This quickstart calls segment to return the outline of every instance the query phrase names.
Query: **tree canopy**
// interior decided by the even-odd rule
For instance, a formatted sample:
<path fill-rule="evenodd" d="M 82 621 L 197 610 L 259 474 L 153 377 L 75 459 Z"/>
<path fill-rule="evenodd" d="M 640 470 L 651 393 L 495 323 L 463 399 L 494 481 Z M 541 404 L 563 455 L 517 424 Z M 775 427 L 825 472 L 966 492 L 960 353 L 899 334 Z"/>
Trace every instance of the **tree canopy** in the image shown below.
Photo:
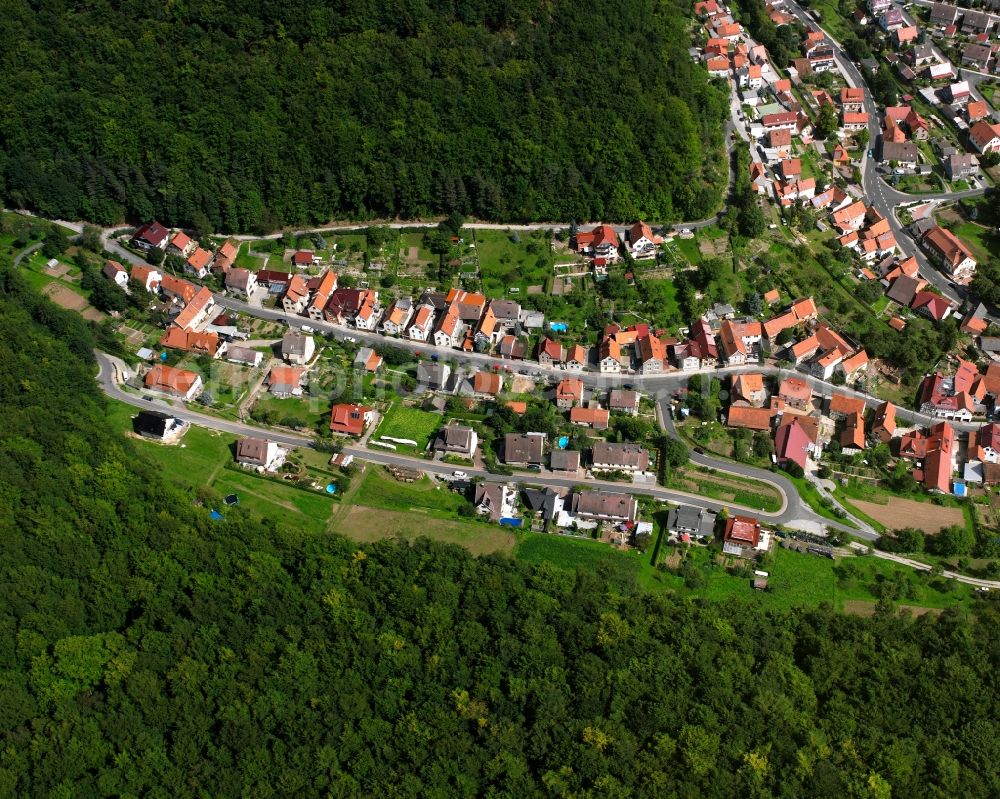
<path fill-rule="evenodd" d="M 9 3 L 0 37 L 0 74 L 7 91 L 0 107 L 0 192 L 7 201 L 57 218 L 83 218 L 104 224 L 153 219 L 207 231 L 266 230 L 339 218 L 418 217 L 430 214 L 469 214 L 496 220 L 631 219 L 699 219 L 712 213 L 726 184 L 722 129 L 728 93 L 688 56 L 690 4 L 679 0 L 599 0 L 598 5 L 534 0 L 487 3 L 426 0 L 376 4 L 353 0 L 324 4 L 311 0 L 283 2 L 80 4 L 56 1 Z"/>

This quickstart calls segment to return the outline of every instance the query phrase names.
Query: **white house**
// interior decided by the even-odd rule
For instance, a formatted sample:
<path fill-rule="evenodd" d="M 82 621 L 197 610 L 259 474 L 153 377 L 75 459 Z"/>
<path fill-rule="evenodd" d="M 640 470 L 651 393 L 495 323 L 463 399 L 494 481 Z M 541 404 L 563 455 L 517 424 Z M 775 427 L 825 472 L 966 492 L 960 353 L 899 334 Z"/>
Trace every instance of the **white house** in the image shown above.
<path fill-rule="evenodd" d="M 433 306 L 424 304 L 418 307 L 408 329 L 407 334 L 410 340 L 426 342 L 430 336 L 432 331 L 435 318 L 435 311 Z"/>

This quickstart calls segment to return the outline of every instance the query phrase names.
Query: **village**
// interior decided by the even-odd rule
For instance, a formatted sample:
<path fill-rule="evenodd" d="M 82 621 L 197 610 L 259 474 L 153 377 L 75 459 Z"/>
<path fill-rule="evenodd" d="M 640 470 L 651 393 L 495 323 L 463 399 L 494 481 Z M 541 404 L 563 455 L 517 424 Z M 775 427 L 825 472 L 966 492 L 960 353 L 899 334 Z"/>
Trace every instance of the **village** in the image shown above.
<path fill-rule="evenodd" d="M 981 198 L 996 178 L 1000 132 L 986 95 L 991 84 L 961 78 L 966 65 L 985 75 L 996 62 L 982 53 L 994 20 L 937 3 L 908 11 L 883 3 L 853 16 L 854 25 L 874 25 L 897 57 L 882 65 L 862 64 L 866 75 L 892 67 L 914 87 L 897 105 L 880 107 L 849 56 L 794 3 L 769 3 L 764 10 L 773 27 L 793 29 L 801 51 L 778 65 L 723 3 L 699 2 L 691 55 L 732 92 L 732 145 L 746 156 L 745 179 L 774 236 L 791 243 L 751 255 L 756 284 L 732 251 L 739 291 L 731 278 L 706 279 L 684 304 L 671 299 L 669 283 L 692 280 L 728 252 L 712 248 L 715 227 L 595 223 L 499 233 L 459 223 L 426 234 L 399 232 L 399 256 L 369 233 L 306 233 L 272 242 L 205 236 L 151 222 L 108 239 L 104 276 L 124 291 L 149 294 L 149 320 L 136 340 L 136 367 L 120 383 L 153 404 L 136 422 L 138 434 L 171 440 L 187 425 L 176 402 L 263 430 L 240 441 L 233 458 L 258 472 L 280 474 L 290 449 L 265 431 L 304 434 L 337 450 L 333 459 L 394 458 L 399 474 L 431 474 L 467 499 L 476 513 L 495 524 L 591 536 L 618 547 L 648 546 L 657 501 L 676 504 L 665 532 L 671 542 L 719 539 L 729 554 L 766 552 L 784 527 L 822 536 L 831 532 L 875 540 L 934 496 L 926 533 L 962 519 L 995 524 L 990 488 L 1000 483 L 996 399 L 1000 391 L 1000 338 L 985 304 L 968 299 L 983 249 L 956 234 L 954 206 Z M 877 355 L 835 309 L 779 277 L 780 256 L 794 248 L 827 249 L 843 269 L 837 281 L 863 298 L 877 322 L 905 341 L 911 327 L 954 326 L 958 337 L 917 384 L 916 397 L 899 390 L 901 370 Z M 505 249 L 506 278 L 486 273 L 483 259 L 489 246 Z M 626 301 L 644 295 L 643 309 L 671 306 L 699 312 L 685 321 L 673 310 L 645 318 Z M 580 315 L 581 297 L 596 292 L 601 303 Z M 538 262 L 509 260 L 523 250 Z"/>

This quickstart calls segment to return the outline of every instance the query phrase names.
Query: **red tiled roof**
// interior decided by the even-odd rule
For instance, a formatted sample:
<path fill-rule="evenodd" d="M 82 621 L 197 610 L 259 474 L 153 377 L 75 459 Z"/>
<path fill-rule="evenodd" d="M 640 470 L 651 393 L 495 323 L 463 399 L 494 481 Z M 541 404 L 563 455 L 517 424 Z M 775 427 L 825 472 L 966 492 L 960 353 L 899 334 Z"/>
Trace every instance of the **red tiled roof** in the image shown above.
<path fill-rule="evenodd" d="M 731 405 L 728 410 L 727 419 L 727 425 L 731 427 L 745 428 L 764 431 L 770 430 L 771 424 L 772 412 L 770 408 L 759 408 Z"/>

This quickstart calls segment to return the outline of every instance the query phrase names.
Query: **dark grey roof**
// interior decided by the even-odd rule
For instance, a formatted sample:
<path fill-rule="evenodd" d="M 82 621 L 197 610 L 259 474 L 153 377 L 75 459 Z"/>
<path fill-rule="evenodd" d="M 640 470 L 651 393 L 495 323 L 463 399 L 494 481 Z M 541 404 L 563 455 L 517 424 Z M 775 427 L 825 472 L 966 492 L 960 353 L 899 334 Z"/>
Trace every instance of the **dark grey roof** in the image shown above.
<path fill-rule="evenodd" d="M 895 279 L 887 294 L 888 297 L 901 305 L 909 306 L 912 301 L 915 294 L 920 283 L 918 279 L 905 275 L 901 275 Z"/>
<path fill-rule="evenodd" d="M 919 162 L 918 147 L 911 142 L 888 142 L 883 140 L 881 149 L 882 153 L 881 161 Z"/>
<path fill-rule="evenodd" d="M 986 352 L 1000 352 L 1000 337 L 992 337 L 984 336 L 980 338 L 980 348 Z"/>
<path fill-rule="evenodd" d="M 644 470 L 649 466 L 649 455 L 647 450 L 639 444 L 631 443 L 615 443 L 600 441 L 594 444 L 592 448 L 592 459 L 594 464 L 605 464 L 615 467 L 626 467 Z"/>
<path fill-rule="evenodd" d="M 472 438 L 474 431 L 470 427 L 459 425 L 446 425 L 439 430 L 435 441 L 434 448 L 455 451 L 469 451 L 471 448 Z"/>
<path fill-rule="evenodd" d="M 519 317 L 521 309 L 519 303 L 507 300 L 494 300 L 490 303 L 490 307 L 494 315 L 498 320 L 502 321 L 517 322 Z"/>
<path fill-rule="evenodd" d="M 435 292 L 424 292 L 418 300 L 418 305 L 430 305 L 438 312 L 445 310 L 447 306 L 446 295 Z"/>
<path fill-rule="evenodd" d="M 672 532 L 685 532 L 701 536 L 708 537 L 713 536 L 716 519 L 716 514 L 712 511 L 692 506 L 682 506 L 671 509 L 668 515 L 667 529 Z"/>
<path fill-rule="evenodd" d="M 544 434 L 536 433 L 521 434 L 517 433 L 510 433 L 505 436 L 504 445 L 504 462 L 509 463 L 521 463 L 542 464 L 545 437 Z"/>
<path fill-rule="evenodd" d="M 237 461 L 248 462 L 259 465 L 265 465 L 267 461 L 268 440 L 254 437 L 247 437 L 237 441 L 236 452 Z"/>
<path fill-rule="evenodd" d="M 450 374 L 450 368 L 445 364 L 434 362 L 422 362 L 417 365 L 416 376 L 418 383 L 435 388 L 444 386 Z"/>

